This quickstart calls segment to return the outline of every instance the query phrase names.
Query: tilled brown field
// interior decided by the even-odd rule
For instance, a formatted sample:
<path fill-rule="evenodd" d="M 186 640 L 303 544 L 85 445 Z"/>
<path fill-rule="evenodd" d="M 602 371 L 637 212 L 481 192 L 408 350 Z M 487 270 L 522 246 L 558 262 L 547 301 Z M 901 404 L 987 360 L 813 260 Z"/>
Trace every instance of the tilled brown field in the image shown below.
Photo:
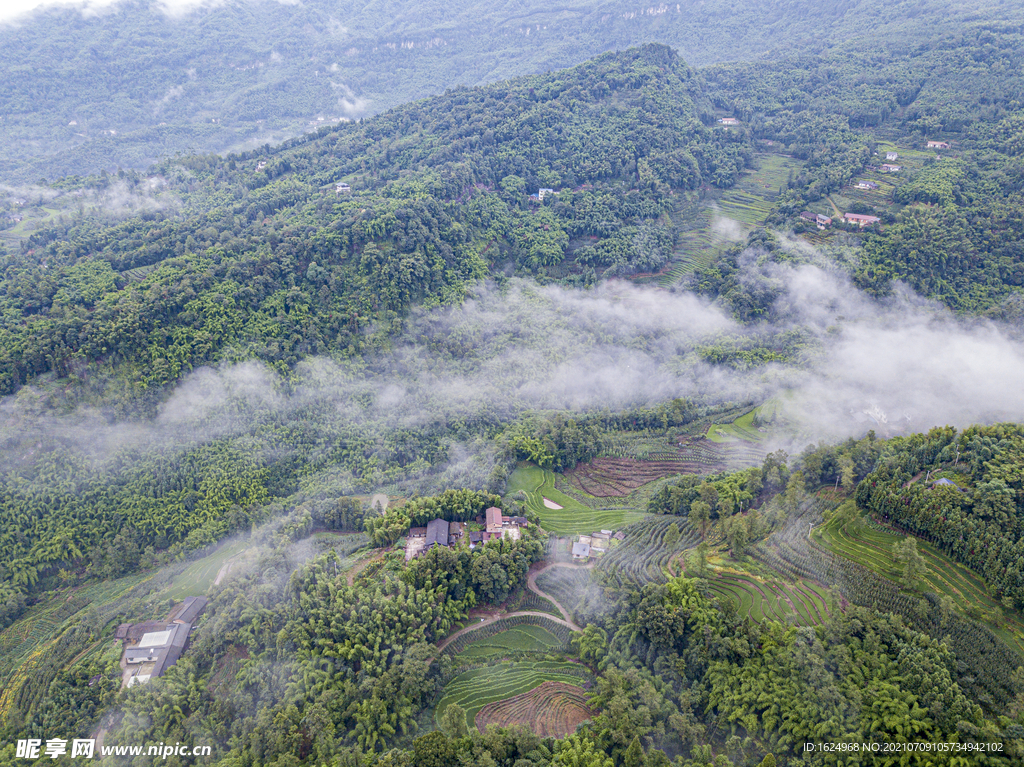
<path fill-rule="evenodd" d="M 724 462 L 707 458 L 700 460 L 664 460 L 644 461 L 628 458 L 598 458 L 588 463 L 579 465 L 574 469 L 565 473 L 566 478 L 581 491 L 596 497 L 621 497 L 649 482 L 668 476 L 685 473 L 696 474 L 706 474 L 724 470 Z"/>
<path fill-rule="evenodd" d="M 488 704 L 476 714 L 475 723 L 478 730 L 483 733 L 489 724 L 496 724 L 502 727 L 524 725 L 542 738 L 550 737 L 561 738 L 573 732 L 579 724 L 595 716 L 596 712 L 587 705 L 588 692 L 582 688 L 567 683 L 548 681 L 528 692 L 500 701 Z"/>

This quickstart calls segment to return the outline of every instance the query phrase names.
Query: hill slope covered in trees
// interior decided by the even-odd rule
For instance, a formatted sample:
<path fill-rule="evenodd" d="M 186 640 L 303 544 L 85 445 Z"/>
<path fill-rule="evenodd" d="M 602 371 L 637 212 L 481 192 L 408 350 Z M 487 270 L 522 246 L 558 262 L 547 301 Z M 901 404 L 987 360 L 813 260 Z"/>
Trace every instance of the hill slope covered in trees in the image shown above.
<path fill-rule="evenodd" d="M 675 47 L 691 65 L 748 60 L 794 50 L 813 55 L 833 48 L 847 55 L 895 44 L 901 51 L 932 40 L 937 29 L 980 17 L 1020 19 L 1016 5 L 979 0 L 954 6 L 937 2 L 882 3 L 877 0 L 814 2 L 599 3 L 563 2 L 556 8 L 533 2 L 518 4 L 431 3 L 424 0 L 351 4 L 311 0 L 298 4 L 254 0 L 215 3 L 168 15 L 161 4 L 147 0 L 126 0 L 94 14 L 54 8 L 0 26 L 0 183 L 33 182 L 41 178 L 145 167 L 174 153 L 252 148 L 344 119 L 358 118 L 459 85 L 471 86 L 571 66 L 604 52 L 655 41 Z"/>

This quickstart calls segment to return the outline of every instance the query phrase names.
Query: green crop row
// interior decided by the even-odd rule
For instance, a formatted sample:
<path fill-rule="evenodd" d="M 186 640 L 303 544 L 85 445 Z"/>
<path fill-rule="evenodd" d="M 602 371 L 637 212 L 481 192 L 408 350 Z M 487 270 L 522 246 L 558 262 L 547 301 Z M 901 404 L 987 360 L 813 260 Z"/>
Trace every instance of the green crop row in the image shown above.
<path fill-rule="evenodd" d="M 455 702 L 465 710 L 468 727 L 472 725 L 479 710 L 489 703 L 504 700 L 530 691 L 546 681 L 555 681 L 582 687 L 590 681 L 590 673 L 582 666 L 574 663 L 551 661 L 522 661 L 486 666 L 462 673 L 456 677 L 446 686 L 434 712 L 435 720 L 439 723 L 446 708 Z"/>

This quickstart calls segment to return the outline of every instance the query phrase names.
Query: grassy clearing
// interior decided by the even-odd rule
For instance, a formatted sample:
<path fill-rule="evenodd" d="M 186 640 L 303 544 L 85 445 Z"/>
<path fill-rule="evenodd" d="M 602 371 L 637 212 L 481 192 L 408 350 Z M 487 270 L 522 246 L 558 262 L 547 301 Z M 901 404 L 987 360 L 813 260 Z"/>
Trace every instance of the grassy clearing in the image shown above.
<path fill-rule="evenodd" d="M 552 661 L 536 661 L 532 662 L 509 662 L 496 665 L 491 665 L 465 672 L 454 678 L 445 688 L 441 699 L 434 710 L 435 721 L 439 723 L 446 708 L 455 702 L 466 710 L 467 726 L 473 727 L 476 715 L 485 705 L 526 693 L 547 681 L 552 681 L 582 687 L 591 679 L 587 668 L 575 663 Z"/>
<path fill-rule="evenodd" d="M 181 600 L 188 596 L 205 595 L 212 589 L 215 580 L 222 566 L 227 563 L 229 559 L 243 552 L 249 544 L 247 540 L 243 539 L 224 545 L 211 554 L 195 562 L 184 570 L 173 582 L 166 592 L 166 595 L 176 600 Z"/>
<path fill-rule="evenodd" d="M 757 443 L 764 441 L 767 437 L 767 432 L 760 432 L 754 424 L 754 420 L 759 410 L 755 409 L 737 418 L 730 423 L 712 423 L 708 428 L 706 436 L 708 440 L 719 444 L 740 442 Z"/>
<path fill-rule="evenodd" d="M 555 488 L 555 474 L 531 464 L 522 464 L 512 473 L 507 486 L 507 493 L 511 495 L 521 490 L 526 494 L 528 507 L 538 515 L 545 530 L 561 535 L 587 533 L 602 529 L 620 529 L 643 518 L 643 513 L 624 508 L 610 509 L 593 509 Z M 551 510 L 544 503 L 545 498 L 564 508 Z"/>

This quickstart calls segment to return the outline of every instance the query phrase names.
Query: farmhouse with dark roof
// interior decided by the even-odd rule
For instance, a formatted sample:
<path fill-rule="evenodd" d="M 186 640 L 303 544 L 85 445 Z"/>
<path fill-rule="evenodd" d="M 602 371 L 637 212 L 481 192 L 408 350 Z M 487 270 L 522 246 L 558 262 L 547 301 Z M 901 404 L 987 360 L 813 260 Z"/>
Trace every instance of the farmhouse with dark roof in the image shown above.
<path fill-rule="evenodd" d="M 434 519 L 428 523 L 427 527 L 426 542 L 424 548 L 424 552 L 430 549 L 435 545 L 448 547 L 449 539 L 449 523 L 441 519 Z"/>

